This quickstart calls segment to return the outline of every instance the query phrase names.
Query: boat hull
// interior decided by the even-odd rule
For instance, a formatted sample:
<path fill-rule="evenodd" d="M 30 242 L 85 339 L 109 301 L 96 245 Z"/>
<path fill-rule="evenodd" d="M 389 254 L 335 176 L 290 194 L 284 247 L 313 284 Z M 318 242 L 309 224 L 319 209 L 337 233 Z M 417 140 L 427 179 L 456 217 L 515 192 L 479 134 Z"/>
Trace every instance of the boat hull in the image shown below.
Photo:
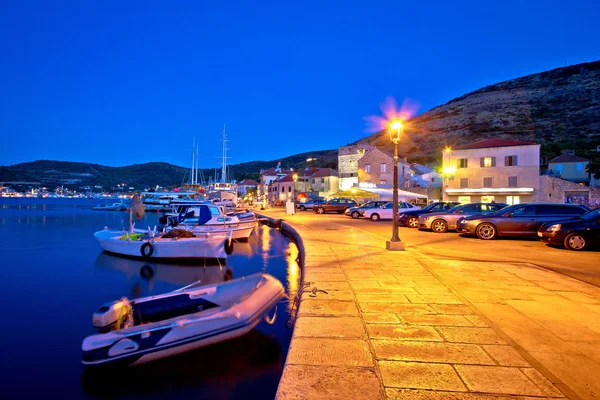
<path fill-rule="evenodd" d="M 247 222 L 239 222 L 239 223 L 223 225 L 219 224 L 214 224 L 198 225 L 193 227 L 192 232 L 195 234 L 227 234 L 231 233 L 233 239 L 239 241 L 247 241 L 252 233 L 256 225 L 256 221 L 251 221 Z"/>
<path fill-rule="evenodd" d="M 225 249 L 225 242 L 228 236 L 222 235 L 205 235 L 197 237 L 172 239 L 170 238 L 156 238 L 152 240 L 122 240 L 121 237 L 126 234 L 121 231 L 115 231 L 105 230 L 94 233 L 95 237 L 104 251 L 117 255 L 135 258 L 172 260 L 177 259 L 216 259 L 225 260 L 227 256 Z M 148 242 L 152 249 L 151 254 L 147 255 L 150 251 L 146 245 L 145 256 L 142 252 L 142 247 Z"/>
<path fill-rule="evenodd" d="M 201 312 L 189 314 L 163 321 L 145 324 L 117 331 L 91 336 L 84 339 L 82 346 L 83 355 L 82 362 L 86 367 L 115 366 L 127 366 L 140 364 L 178 354 L 241 336 L 249 332 L 274 308 L 284 295 L 283 285 L 275 278 L 266 274 L 257 274 L 252 276 L 202 288 L 206 293 L 205 298 L 210 302 L 230 302 L 234 300 L 222 298 L 236 294 L 238 301 L 229 306 L 220 306 Z M 230 286 L 233 292 L 227 295 L 218 292 Z M 203 295 L 191 293 L 191 298 L 196 298 Z"/>

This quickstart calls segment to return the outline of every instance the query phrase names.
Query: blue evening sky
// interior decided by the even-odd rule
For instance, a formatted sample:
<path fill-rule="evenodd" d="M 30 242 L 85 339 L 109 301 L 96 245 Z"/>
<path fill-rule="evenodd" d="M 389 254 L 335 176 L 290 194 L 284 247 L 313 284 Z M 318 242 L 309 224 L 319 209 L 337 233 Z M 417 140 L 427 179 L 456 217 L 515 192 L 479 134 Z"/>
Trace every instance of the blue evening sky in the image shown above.
<path fill-rule="evenodd" d="M 381 115 L 380 104 L 390 95 L 401 103 L 406 97 L 420 103 L 419 113 L 486 85 L 558 67 L 600 59 L 600 7 L 598 1 L 400 1 L 182 1 L 4 0 L 0 8 L 0 166 L 41 159 L 91 162 L 114 166 L 158 160 L 188 166 L 192 138 L 201 139 L 202 167 L 218 166 L 221 152 L 220 131 L 225 122 L 229 130 L 230 163 L 276 159 L 301 152 L 336 148 L 366 136 L 364 116 Z"/>

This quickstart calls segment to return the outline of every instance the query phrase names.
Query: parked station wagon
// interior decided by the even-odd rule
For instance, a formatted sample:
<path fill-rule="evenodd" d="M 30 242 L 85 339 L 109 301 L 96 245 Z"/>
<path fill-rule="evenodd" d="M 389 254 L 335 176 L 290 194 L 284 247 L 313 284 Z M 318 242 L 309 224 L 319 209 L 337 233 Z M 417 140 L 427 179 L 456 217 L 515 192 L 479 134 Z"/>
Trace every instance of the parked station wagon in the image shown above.
<path fill-rule="evenodd" d="M 457 206 L 445 212 L 441 212 L 425 214 L 419 217 L 419 229 L 431 230 L 436 233 L 443 233 L 449 230 L 455 230 L 458 220 L 464 217 L 489 213 L 496 212 L 507 206 L 507 204 L 497 203 L 470 203 Z"/>
<path fill-rule="evenodd" d="M 500 236 L 531 237 L 536 237 L 539 228 L 543 223 L 559 220 L 575 218 L 591 210 L 583 205 L 550 203 L 526 203 L 509 206 L 495 213 L 461 218 L 457 223 L 457 232 L 476 235 L 481 239 L 486 240 L 494 239 Z"/>

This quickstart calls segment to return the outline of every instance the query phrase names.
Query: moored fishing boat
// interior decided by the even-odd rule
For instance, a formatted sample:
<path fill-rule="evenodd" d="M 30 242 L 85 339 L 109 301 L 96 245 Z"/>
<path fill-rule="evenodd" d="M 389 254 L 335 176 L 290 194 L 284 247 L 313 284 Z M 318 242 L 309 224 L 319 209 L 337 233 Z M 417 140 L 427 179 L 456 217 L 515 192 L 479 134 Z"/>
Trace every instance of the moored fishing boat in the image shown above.
<path fill-rule="evenodd" d="M 147 259 L 170 260 L 209 259 L 216 259 L 224 263 L 227 255 L 231 253 L 233 249 L 232 239 L 224 233 L 190 233 L 180 236 L 181 231 L 164 233 L 147 232 L 136 230 L 132 233 L 122 231 L 105 229 L 94 234 L 103 251 L 121 256 Z"/>
<path fill-rule="evenodd" d="M 268 314 L 284 296 L 285 291 L 280 281 L 270 275 L 260 273 L 214 285 L 204 286 L 198 282 L 169 293 L 136 299 L 130 301 L 125 298 L 102 306 L 93 314 L 93 325 L 102 333 L 86 337 L 82 344 L 82 363 L 87 366 L 98 366 L 103 365 L 126 366 L 139 364 L 185 352 L 240 336 L 252 330 L 263 318 L 268 319 Z"/>
<path fill-rule="evenodd" d="M 95 210 L 102 211 L 124 211 L 127 209 L 127 205 L 123 202 L 119 202 L 111 203 L 98 204 L 91 209 Z"/>

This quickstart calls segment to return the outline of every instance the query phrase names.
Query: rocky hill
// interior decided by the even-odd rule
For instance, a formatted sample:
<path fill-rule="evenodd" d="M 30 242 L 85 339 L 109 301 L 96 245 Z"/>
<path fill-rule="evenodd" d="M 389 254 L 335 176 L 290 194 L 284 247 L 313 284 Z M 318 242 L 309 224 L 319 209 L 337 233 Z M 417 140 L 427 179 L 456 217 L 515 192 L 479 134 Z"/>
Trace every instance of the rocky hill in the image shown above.
<path fill-rule="evenodd" d="M 559 155 L 561 149 L 575 148 L 578 155 L 585 156 L 600 143 L 600 60 L 556 69 L 495 84 L 461 96 L 409 120 L 400 148 L 401 155 L 418 162 L 434 162 L 438 159 L 445 145 L 453 146 L 490 138 L 501 138 L 532 141 L 542 144 L 542 154 L 552 157 Z M 379 132 L 362 140 L 392 150 L 391 144 L 386 132 Z"/>
<path fill-rule="evenodd" d="M 96 164 L 45 160 L 40 160 L 4 167 L 0 166 L 0 184 L 5 184 L 20 191 L 33 187 L 47 187 L 51 189 L 62 185 L 72 189 L 78 189 L 87 186 L 101 186 L 105 190 L 111 190 L 123 183 L 138 190 L 158 186 L 171 187 L 178 186 L 189 180 L 190 169 L 162 162 L 156 162 L 119 167 L 110 167 Z M 317 158 L 309 165 L 319 167 L 337 167 L 337 150 L 324 150 L 293 155 L 279 160 L 266 161 L 254 161 L 230 166 L 230 172 L 232 179 L 241 180 L 246 178 L 259 179 L 260 170 L 275 167 L 278 161 L 286 168 L 298 169 L 307 167 L 307 158 Z M 206 180 L 215 175 L 213 169 L 204 169 L 203 173 Z"/>

